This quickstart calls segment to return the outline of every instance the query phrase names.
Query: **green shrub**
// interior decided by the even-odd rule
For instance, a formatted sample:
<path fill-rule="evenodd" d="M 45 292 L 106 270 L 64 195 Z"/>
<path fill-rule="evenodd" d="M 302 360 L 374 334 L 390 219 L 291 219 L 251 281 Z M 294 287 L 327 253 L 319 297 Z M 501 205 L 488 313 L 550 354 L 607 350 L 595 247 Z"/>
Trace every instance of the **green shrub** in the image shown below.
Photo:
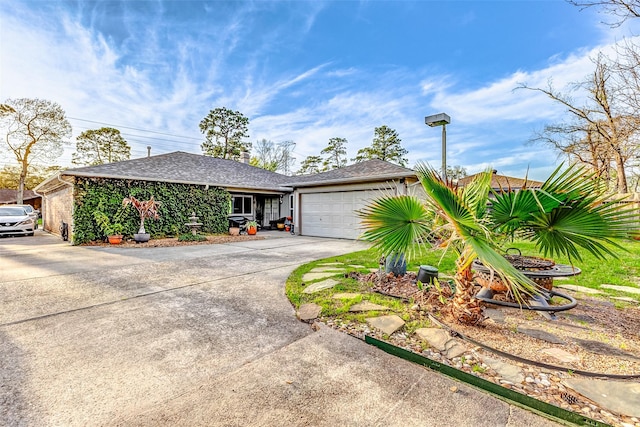
<path fill-rule="evenodd" d="M 205 236 L 199 234 L 185 233 L 184 234 L 180 234 L 178 237 L 178 241 L 182 242 L 191 241 L 203 241 L 207 240 Z"/>
<path fill-rule="evenodd" d="M 154 199 L 161 202 L 159 210 L 160 219 L 145 223 L 146 230 L 153 237 L 179 234 L 179 230 L 184 230 L 192 212 L 196 213 L 203 225 L 201 231 L 209 233 L 222 233 L 228 231 L 228 221 L 227 217 L 230 195 L 225 189 L 198 185 L 132 180 L 76 177 L 74 196 L 74 245 L 101 239 L 104 234 L 94 218 L 94 211 L 101 210 L 111 219 L 121 209 L 123 198 L 131 196 L 147 201 L 153 194 Z M 125 210 L 119 222 L 123 224 L 123 235 L 131 236 L 138 231 L 140 224 L 139 215 L 134 209 Z"/>

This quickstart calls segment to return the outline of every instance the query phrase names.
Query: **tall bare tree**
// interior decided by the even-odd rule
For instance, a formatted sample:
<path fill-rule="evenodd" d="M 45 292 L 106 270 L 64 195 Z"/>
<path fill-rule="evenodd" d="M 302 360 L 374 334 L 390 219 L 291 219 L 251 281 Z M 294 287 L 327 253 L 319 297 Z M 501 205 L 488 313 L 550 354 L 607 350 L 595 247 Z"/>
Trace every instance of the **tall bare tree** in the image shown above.
<path fill-rule="evenodd" d="M 48 162 L 60 156 L 63 151 L 63 140 L 71 135 L 71 126 L 65 116 L 64 110 L 56 103 L 46 100 L 23 98 L 6 100 L 4 104 L 0 105 L 0 123 L 5 134 L 3 144 L 15 157 L 20 167 L 20 171 L 17 200 L 19 204 L 23 202 L 25 184 L 30 165 L 34 162 Z"/>
<path fill-rule="evenodd" d="M 608 23 L 612 27 L 617 27 L 629 19 L 640 17 L 640 0 L 566 0 L 570 3 L 583 9 L 593 7 L 601 8 L 604 13 L 614 16 L 616 20 Z"/>
<path fill-rule="evenodd" d="M 628 109 L 620 95 L 622 88 L 616 74 L 612 72 L 612 64 L 602 54 L 594 59 L 595 71 L 584 81 L 573 85 L 572 91 L 582 91 L 586 99 L 581 105 L 568 94 L 555 89 L 550 82 L 547 88 L 533 88 L 523 84 L 519 87 L 544 93 L 552 100 L 564 106 L 569 114 L 569 118 L 565 121 L 545 126 L 544 130 L 535 137 L 534 141 L 546 143 L 575 161 L 589 165 L 599 177 L 604 178 L 615 175 L 617 193 L 628 193 L 628 186 L 625 165 L 637 153 L 637 139 L 640 128 L 639 118 Z"/>
<path fill-rule="evenodd" d="M 279 143 L 274 143 L 273 141 L 262 139 L 253 144 L 253 155 L 250 160 L 251 165 L 275 172 L 280 172 L 286 175 L 291 175 L 291 167 L 295 161 L 291 153 L 296 143 L 292 141 L 286 141 Z"/>

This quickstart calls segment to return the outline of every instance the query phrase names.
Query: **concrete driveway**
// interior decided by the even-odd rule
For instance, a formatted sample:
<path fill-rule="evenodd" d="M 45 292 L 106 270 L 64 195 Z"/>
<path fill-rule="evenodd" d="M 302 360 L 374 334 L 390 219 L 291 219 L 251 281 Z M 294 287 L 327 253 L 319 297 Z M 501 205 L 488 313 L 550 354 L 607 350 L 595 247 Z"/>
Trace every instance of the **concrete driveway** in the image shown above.
<path fill-rule="evenodd" d="M 40 231 L 34 238 L 0 238 L 0 424 L 14 426 L 178 425 L 246 426 L 255 425 L 335 426 L 409 425 L 542 426 L 555 424 L 420 367 L 395 358 L 352 337 L 324 328 L 317 332 L 298 320 L 284 293 L 284 282 L 294 268 L 309 261 L 363 249 L 357 242 L 299 237 L 275 238 L 231 244 L 160 248 L 74 247 Z M 454 384 L 460 389 L 456 394 L 449 390 Z"/>

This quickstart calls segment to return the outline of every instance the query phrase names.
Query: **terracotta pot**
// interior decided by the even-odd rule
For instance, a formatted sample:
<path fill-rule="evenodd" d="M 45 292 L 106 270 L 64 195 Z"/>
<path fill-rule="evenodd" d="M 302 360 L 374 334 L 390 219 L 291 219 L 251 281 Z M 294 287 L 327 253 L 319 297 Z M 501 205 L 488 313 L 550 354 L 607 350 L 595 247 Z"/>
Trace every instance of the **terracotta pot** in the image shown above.
<path fill-rule="evenodd" d="M 285 231 L 289 232 L 291 227 L 289 225 L 285 225 Z"/>
<path fill-rule="evenodd" d="M 122 242 L 123 236 L 121 235 L 112 235 L 107 237 L 110 244 L 119 244 Z"/>
<path fill-rule="evenodd" d="M 247 231 L 248 235 L 255 235 L 257 232 L 257 227 L 253 227 L 251 226 L 247 228 Z"/>
<path fill-rule="evenodd" d="M 229 230 L 229 234 L 233 236 L 238 236 L 240 232 L 240 228 L 238 227 L 230 227 Z"/>

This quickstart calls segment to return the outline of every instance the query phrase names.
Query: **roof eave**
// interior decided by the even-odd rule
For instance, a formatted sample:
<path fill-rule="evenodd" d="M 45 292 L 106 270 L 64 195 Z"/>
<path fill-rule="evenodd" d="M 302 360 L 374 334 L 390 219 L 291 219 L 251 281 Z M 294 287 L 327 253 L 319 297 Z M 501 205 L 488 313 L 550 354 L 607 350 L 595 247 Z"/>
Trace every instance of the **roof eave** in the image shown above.
<path fill-rule="evenodd" d="M 93 178 L 118 179 L 127 180 L 136 180 L 156 182 L 165 182 L 181 184 L 207 186 L 224 188 L 229 191 L 258 190 L 278 192 L 290 192 L 294 190 L 291 187 L 283 186 L 269 186 L 239 185 L 233 185 L 204 181 L 195 181 L 172 179 L 163 179 L 140 176 L 130 176 L 128 175 L 116 176 L 112 174 L 96 173 L 88 173 L 68 171 L 62 174 L 63 175 Z"/>
<path fill-rule="evenodd" d="M 288 184 L 295 188 L 300 187 L 319 186 L 323 186 L 339 184 L 370 182 L 385 181 L 392 179 L 400 179 L 412 177 L 417 179 L 417 175 L 415 173 L 399 174 L 395 173 L 393 174 L 388 174 L 373 176 L 374 177 L 368 176 L 325 180 L 302 182 L 292 182 Z"/>

